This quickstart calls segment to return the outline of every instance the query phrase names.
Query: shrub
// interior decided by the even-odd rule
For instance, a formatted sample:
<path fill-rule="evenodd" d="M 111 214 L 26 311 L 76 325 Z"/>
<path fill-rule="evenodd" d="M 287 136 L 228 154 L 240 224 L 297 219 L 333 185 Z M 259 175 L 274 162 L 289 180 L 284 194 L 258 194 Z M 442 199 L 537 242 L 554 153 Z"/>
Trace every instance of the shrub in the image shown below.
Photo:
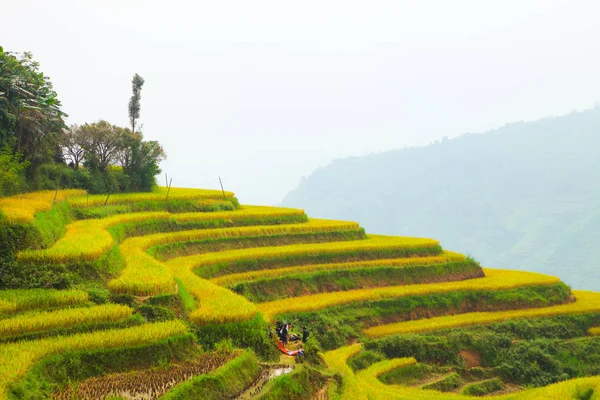
<path fill-rule="evenodd" d="M 446 376 L 434 382 L 422 386 L 422 389 L 429 390 L 435 390 L 443 392 L 449 392 L 455 390 L 463 384 L 463 381 L 459 374 L 455 373 L 451 373 Z"/>
<path fill-rule="evenodd" d="M 478 382 L 466 385 L 461 389 L 461 394 L 472 396 L 484 396 L 504 388 L 504 384 L 502 380 L 498 377 Z"/>
<path fill-rule="evenodd" d="M 374 351 L 367 350 L 359 353 L 348 360 L 348 364 L 352 369 L 353 371 L 357 371 L 365 369 L 377 362 L 384 360 L 386 358 L 381 354 Z"/>
<path fill-rule="evenodd" d="M 231 340 L 234 345 L 241 348 L 252 348 L 261 359 L 273 361 L 279 359 L 279 353 L 273 341 L 268 336 L 268 327 L 259 314 L 249 321 L 215 324 L 210 324 L 197 327 L 195 331 L 201 346 L 206 349 L 212 349 L 216 343 L 226 339 Z"/>

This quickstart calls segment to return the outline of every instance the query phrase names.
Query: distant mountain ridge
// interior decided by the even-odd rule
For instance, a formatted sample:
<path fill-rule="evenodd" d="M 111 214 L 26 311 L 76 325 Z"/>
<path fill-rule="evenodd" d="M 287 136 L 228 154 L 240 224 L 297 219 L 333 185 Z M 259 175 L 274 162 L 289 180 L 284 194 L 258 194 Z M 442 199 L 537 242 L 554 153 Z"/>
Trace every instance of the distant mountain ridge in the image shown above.
<path fill-rule="evenodd" d="M 427 146 L 391 151 L 384 153 L 338 160 L 312 174 L 284 199 L 283 205 L 304 208 L 308 214 L 318 217 L 361 221 L 368 232 L 439 238 L 444 247 L 471 255 L 489 267 L 538 271 L 559 276 L 575 288 L 599 290 L 600 286 L 600 146 L 600 106 L 590 110 L 528 122 L 517 122 L 482 134 L 467 134 Z"/>

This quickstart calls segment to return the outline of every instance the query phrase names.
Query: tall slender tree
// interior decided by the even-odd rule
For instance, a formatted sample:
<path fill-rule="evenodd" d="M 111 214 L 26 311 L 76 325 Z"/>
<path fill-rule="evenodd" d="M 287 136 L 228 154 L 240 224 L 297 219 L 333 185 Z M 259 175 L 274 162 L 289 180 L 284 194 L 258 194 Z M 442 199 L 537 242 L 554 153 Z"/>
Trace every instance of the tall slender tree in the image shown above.
<path fill-rule="evenodd" d="M 136 123 L 140 116 L 141 104 L 140 106 L 141 94 L 141 89 L 145 82 L 141 76 L 136 73 L 132 80 L 132 89 L 133 93 L 131 98 L 129 102 L 129 116 L 131 128 L 131 132 L 136 132 Z"/>

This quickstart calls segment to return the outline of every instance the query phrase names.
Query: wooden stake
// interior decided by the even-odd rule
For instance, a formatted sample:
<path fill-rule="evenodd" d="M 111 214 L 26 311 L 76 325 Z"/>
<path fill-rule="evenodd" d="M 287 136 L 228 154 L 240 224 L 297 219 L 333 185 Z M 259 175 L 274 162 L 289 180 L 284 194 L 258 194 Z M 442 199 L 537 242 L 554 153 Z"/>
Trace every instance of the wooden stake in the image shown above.
<path fill-rule="evenodd" d="M 219 175 L 219 180 L 222 191 L 223 197 L 225 200 L 226 198 L 222 182 L 221 178 Z"/>
<path fill-rule="evenodd" d="M 167 191 L 166 200 L 168 203 L 168 199 L 171 186 L 172 182 L 172 177 L 170 181 L 168 184 Z"/>

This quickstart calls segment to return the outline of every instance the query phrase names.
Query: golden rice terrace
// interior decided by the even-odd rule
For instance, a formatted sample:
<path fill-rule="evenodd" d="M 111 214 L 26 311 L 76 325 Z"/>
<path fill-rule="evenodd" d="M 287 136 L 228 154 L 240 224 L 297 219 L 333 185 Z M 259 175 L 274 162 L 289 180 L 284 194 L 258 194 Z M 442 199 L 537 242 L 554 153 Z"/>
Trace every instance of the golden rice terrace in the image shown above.
<path fill-rule="evenodd" d="M 600 394 L 600 293 L 572 290 L 556 277 L 516 270 L 483 268 L 476 260 L 443 248 L 435 239 L 366 234 L 357 222 L 312 219 L 299 209 L 241 205 L 231 192 L 191 189 L 162 189 L 152 193 L 89 195 L 81 191 L 35 192 L 0 200 L 0 399 L 52 398 L 57 399 L 220 399 L 224 398 L 303 399 L 464 399 L 484 396 L 499 399 L 593 399 Z"/>

